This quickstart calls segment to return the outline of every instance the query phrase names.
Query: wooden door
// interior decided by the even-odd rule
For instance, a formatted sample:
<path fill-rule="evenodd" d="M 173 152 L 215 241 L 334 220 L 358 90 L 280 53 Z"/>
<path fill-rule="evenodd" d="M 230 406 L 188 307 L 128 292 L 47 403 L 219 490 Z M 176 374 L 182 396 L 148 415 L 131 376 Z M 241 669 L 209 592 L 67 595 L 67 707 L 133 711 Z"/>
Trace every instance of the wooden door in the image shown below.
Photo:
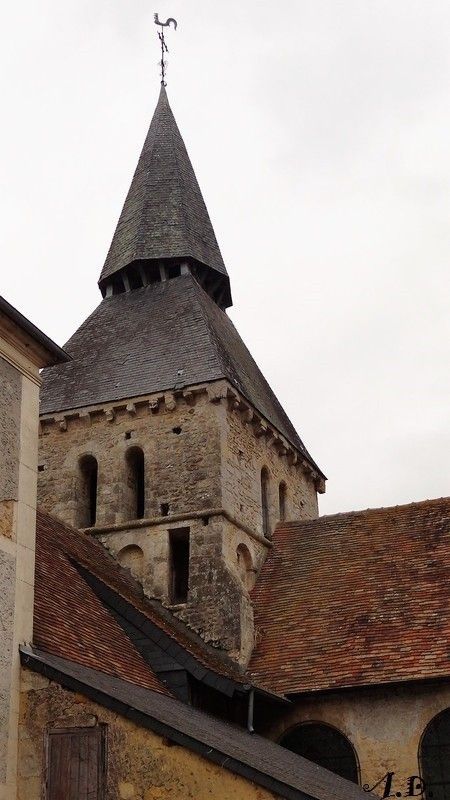
<path fill-rule="evenodd" d="M 104 795 L 105 753 L 104 731 L 103 727 L 98 726 L 90 728 L 78 728 L 49 731 L 47 737 L 46 800 L 102 800 Z"/>

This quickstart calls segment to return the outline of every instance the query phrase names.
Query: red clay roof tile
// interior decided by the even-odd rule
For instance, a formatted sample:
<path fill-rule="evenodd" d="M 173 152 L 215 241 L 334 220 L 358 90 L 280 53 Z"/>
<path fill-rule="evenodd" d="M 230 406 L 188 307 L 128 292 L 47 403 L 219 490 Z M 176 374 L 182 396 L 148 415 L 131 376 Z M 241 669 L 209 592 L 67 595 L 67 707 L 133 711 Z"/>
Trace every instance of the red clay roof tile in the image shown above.
<path fill-rule="evenodd" d="M 276 691 L 286 693 L 305 692 L 350 686 L 450 676 L 450 497 L 402 506 L 327 516 L 307 521 L 284 523 L 276 530 L 273 551 L 265 563 L 252 594 L 254 604 L 257 642 L 249 667 L 250 674 Z"/>
<path fill-rule="evenodd" d="M 164 694 L 171 694 L 160 682 L 144 661 L 122 629 L 83 579 L 69 558 L 76 549 L 76 537 L 83 535 L 66 527 L 56 519 L 38 510 L 37 518 L 34 631 L 34 643 L 44 651 Z M 85 542 L 80 542 L 80 550 L 87 546 Z"/>

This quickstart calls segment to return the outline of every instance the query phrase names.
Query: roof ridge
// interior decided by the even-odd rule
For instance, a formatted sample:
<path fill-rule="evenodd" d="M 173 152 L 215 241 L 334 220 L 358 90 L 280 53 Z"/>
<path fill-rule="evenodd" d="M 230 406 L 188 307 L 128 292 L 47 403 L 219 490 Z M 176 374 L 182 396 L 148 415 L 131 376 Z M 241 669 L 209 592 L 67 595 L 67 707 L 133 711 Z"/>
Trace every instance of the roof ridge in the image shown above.
<path fill-rule="evenodd" d="M 276 528 L 277 531 L 287 528 L 297 527 L 300 525 L 305 525 L 318 522 L 330 520 L 337 518 L 364 515 L 370 513 L 374 514 L 394 510 L 411 508 L 416 507 L 424 507 L 448 501 L 450 504 L 450 495 L 437 498 L 428 498 L 424 500 L 389 506 L 373 507 L 343 512 L 336 512 L 332 514 L 326 514 L 316 517 L 308 519 L 290 520 L 278 524 Z"/>
<path fill-rule="evenodd" d="M 259 367 L 251 352 L 242 339 L 234 323 L 226 313 L 226 311 L 221 309 L 217 306 L 194 278 L 198 291 L 202 293 L 201 298 L 204 294 L 211 304 L 211 308 L 207 312 L 202 302 L 200 302 L 201 310 L 210 334 L 218 360 L 219 365 L 225 377 L 256 410 L 275 427 L 278 432 L 283 436 L 305 457 L 317 468 L 322 476 L 323 473 L 314 461 L 299 435 L 297 434 L 299 442 L 295 443 L 275 422 L 268 417 L 248 395 L 241 386 L 238 385 L 229 374 L 230 371 L 223 353 L 223 347 L 222 342 L 219 338 L 216 330 L 211 321 L 209 311 L 213 314 L 217 312 L 224 315 L 234 330 L 236 334 L 241 340 L 244 347 L 255 365 L 268 393 L 271 397 L 271 401 L 277 405 L 278 409 L 292 427 L 294 432 L 297 433 L 296 429 L 285 411 L 265 376 Z"/>
<path fill-rule="evenodd" d="M 170 123 L 169 128 L 172 146 L 172 148 L 174 155 L 178 177 L 178 182 L 184 189 L 184 182 L 180 167 L 177 149 L 175 143 L 173 124 L 172 121 L 175 122 L 175 120 L 168 101 L 166 90 L 162 86 L 161 92 L 164 92 L 167 101 L 167 105 L 170 112 Z M 185 204 L 185 196 L 184 192 L 181 192 L 181 206 L 185 230 L 188 234 L 191 240 L 191 230 L 188 222 L 186 205 Z"/>
<path fill-rule="evenodd" d="M 160 96 L 151 121 L 138 161 L 129 189 L 130 192 L 136 174 L 140 165 L 143 152 L 147 142 L 152 124 L 157 114 L 157 110 L 162 97 L 165 92 L 163 84 L 161 87 Z M 148 166 L 150 168 L 153 162 L 156 139 L 161 123 L 161 116 L 159 115 L 155 126 Z M 149 198 L 146 196 L 143 203 L 140 207 L 139 221 L 141 224 L 143 220 L 148 207 Z M 128 196 L 128 192 L 124 204 L 126 204 Z"/>

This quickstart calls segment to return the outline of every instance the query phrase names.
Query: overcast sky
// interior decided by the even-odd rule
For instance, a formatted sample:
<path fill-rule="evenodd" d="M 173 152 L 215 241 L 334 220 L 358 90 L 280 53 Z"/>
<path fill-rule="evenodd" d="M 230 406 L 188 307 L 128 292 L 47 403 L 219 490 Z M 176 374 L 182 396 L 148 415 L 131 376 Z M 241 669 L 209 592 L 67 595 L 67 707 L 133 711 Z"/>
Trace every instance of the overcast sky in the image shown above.
<path fill-rule="evenodd" d="M 450 60 L 450 3 L 446 0 L 243 0 L 212 4 L 211 0 L 119 0 L 29 0 L 4 6 L 0 38 L 0 91 L 2 100 L 0 201 L 2 274 L 1 293 L 61 345 L 101 299 L 96 284 L 158 95 L 158 44 L 153 12 L 178 18 L 178 30 L 169 34 L 168 94 L 207 204 L 231 279 L 234 303 L 230 315 L 311 452 L 328 477 L 327 493 L 320 501 L 321 513 L 395 504 L 450 494 L 449 356 Z"/>

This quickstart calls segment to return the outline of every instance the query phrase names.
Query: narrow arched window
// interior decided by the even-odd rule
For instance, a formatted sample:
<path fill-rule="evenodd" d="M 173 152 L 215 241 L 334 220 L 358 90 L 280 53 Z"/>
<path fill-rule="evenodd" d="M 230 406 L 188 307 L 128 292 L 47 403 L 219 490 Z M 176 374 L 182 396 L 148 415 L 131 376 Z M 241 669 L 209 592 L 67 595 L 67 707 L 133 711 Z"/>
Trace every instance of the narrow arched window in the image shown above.
<path fill-rule="evenodd" d="M 137 578 L 142 579 L 144 554 L 141 548 L 136 545 L 132 544 L 126 546 L 119 551 L 117 555 L 117 559 L 120 565 L 131 572 L 132 576 Z"/>
<path fill-rule="evenodd" d="M 264 466 L 261 472 L 261 497 L 262 519 L 262 527 L 264 536 L 270 538 L 271 533 L 270 528 L 269 499 L 269 470 Z"/>
<path fill-rule="evenodd" d="M 97 514 L 98 465 L 95 457 L 91 455 L 85 455 L 80 459 L 79 464 L 80 489 L 78 501 L 78 527 L 91 527 L 95 525 Z"/>
<path fill-rule="evenodd" d="M 352 782 L 358 783 L 358 767 L 356 755 L 353 747 L 349 740 L 338 730 L 326 724 L 313 722 L 308 722 L 297 726 L 282 737 L 280 744 L 284 747 Z"/>
<path fill-rule="evenodd" d="M 281 482 L 279 485 L 279 517 L 280 521 L 286 520 L 287 514 L 287 488 L 285 483 Z"/>
<path fill-rule="evenodd" d="M 420 747 L 420 758 L 421 770 L 426 800 L 447 800 L 450 796 L 450 707 L 439 714 L 430 722 L 423 735 Z"/>
<path fill-rule="evenodd" d="M 127 470 L 127 483 L 129 491 L 129 514 L 131 519 L 136 519 L 143 518 L 145 513 L 145 475 L 144 454 L 140 447 L 133 447 L 128 449 L 126 454 Z"/>

